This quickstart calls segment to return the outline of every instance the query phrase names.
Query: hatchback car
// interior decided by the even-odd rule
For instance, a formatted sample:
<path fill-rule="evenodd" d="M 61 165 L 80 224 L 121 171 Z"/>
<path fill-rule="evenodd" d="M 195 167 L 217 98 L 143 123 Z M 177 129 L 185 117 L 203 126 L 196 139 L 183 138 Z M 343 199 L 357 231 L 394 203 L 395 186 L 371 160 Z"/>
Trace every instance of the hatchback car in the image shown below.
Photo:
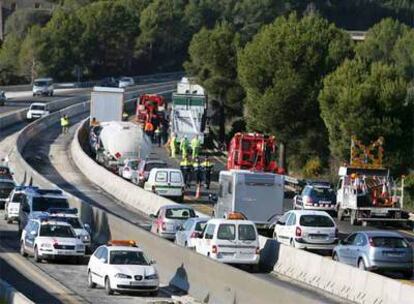
<path fill-rule="evenodd" d="M 281 243 L 302 249 L 331 250 L 335 247 L 338 241 L 338 231 L 335 222 L 329 214 L 323 211 L 291 210 L 283 215 L 277 222 L 274 231 L 274 237 Z"/>
<path fill-rule="evenodd" d="M 120 292 L 125 291 L 132 292 L 148 292 L 153 296 L 158 295 L 159 285 L 159 278 L 157 270 L 154 266 L 155 262 L 148 259 L 145 255 L 142 249 L 138 247 L 134 241 L 114 240 L 105 245 L 98 247 L 91 257 L 88 264 L 88 288 L 95 288 L 97 285 L 104 286 L 107 294 L 110 295 L 115 291 Z"/>
<path fill-rule="evenodd" d="M 295 209 L 314 210 L 321 210 L 334 213 L 336 209 L 336 195 L 334 189 L 330 183 L 322 182 L 309 182 L 304 188 L 301 194 L 294 197 L 294 205 Z"/>
<path fill-rule="evenodd" d="M 137 183 L 140 187 L 144 187 L 145 182 L 147 181 L 151 170 L 155 168 L 166 168 L 168 167 L 167 163 L 161 160 L 150 159 L 146 159 L 141 161 L 138 167 L 138 180 L 133 182 Z"/>
<path fill-rule="evenodd" d="M 176 234 L 175 239 L 175 243 L 181 246 L 190 248 L 194 248 L 195 246 L 194 240 L 201 235 L 206 224 L 209 219 L 207 218 L 190 218 L 180 227 Z"/>
<path fill-rule="evenodd" d="M 332 256 L 334 260 L 354 266 L 358 267 L 362 270 L 377 271 L 393 271 L 402 273 L 405 279 L 410 279 L 413 275 L 413 249 L 407 241 L 397 232 L 376 230 L 378 231 L 363 231 L 354 233 L 350 235 L 344 240 L 340 241 L 339 245 L 334 248 Z"/>
<path fill-rule="evenodd" d="M 120 166 L 118 172 L 121 177 L 128 180 L 133 181 L 135 182 L 133 183 L 137 183 L 138 175 L 138 169 L 140 160 L 138 159 L 126 159 L 123 164 L 124 165 Z"/>
<path fill-rule="evenodd" d="M 174 240 L 176 233 L 184 223 L 186 221 L 190 218 L 195 218 L 197 216 L 194 210 L 190 207 L 182 205 L 177 204 L 175 205 L 170 205 L 162 206 L 155 215 L 153 213 L 151 216 L 154 220 L 151 227 L 151 232 L 152 232 L 164 238 Z"/>

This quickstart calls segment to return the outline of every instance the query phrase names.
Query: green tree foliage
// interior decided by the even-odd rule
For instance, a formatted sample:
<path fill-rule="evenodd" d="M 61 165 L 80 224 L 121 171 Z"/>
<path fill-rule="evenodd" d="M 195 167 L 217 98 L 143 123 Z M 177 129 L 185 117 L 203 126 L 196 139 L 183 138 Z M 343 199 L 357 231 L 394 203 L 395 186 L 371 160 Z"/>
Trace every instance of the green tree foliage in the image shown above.
<path fill-rule="evenodd" d="M 355 135 L 365 143 L 370 143 L 383 135 L 385 141 L 385 165 L 400 172 L 412 165 L 413 158 L 412 151 L 413 147 L 414 129 L 413 115 L 414 111 L 414 98 L 407 98 L 407 82 L 398 72 L 395 66 L 379 62 L 371 64 L 356 59 L 345 61 L 343 65 L 325 79 L 324 88 L 319 97 L 321 108 L 321 113 L 329 133 L 329 140 L 332 153 L 338 160 L 343 161 L 349 159 L 351 136 Z"/>
<path fill-rule="evenodd" d="M 14 12 L 11 16 L 7 18 L 5 25 L 5 33 L 6 35 L 10 33 L 16 35 L 21 38 L 24 38 L 28 30 L 34 25 L 38 25 L 42 26 L 46 24 L 50 20 L 51 16 L 51 12 L 47 10 L 31 9 L 21 9 Z"/>
<path fill-rule="evenodd" d="M 197 78 L 201 85 L 205 87 L 209 93 L 218 103 L 217 109 L 219 125 L 219 136 L 220 140 L 224 140 L 225 134 L 225 125 L 226 117 L 232 116 L 236 113 L 242 113 L 242 107 L 241 102 L 243 98 L 243 91 L 237 79 L 237 36 L 231 26 L 226 23 L 217 25 L 212 31 L 204 28 L 193 37 L 189 49 L 190 60 L 185 63 L 186 72 Z"/>
<path fill-rule="evenodd" d="M 18 75 L 18 67 L 19 53 L 22 42 L 18 36 L 13 34 L 9 34 L 7 38 L 3 44 L 0 53 L 0 83 L 7 85 L 16 83 L 23 79 Z"/>
<path fill-rule="evenodd" d="M 323 123 L 320 117 L 317 97 L 322 84 L 323 77 L 341 63 L 343 59 L 351 54 L 351 46 L 349 37 L 322 18 L 312 15 L 299 19 L 294 13 L 288 17 L 280 17 L 272 24 L 263 28 L 245 48 L 240 55 L 238 69 L 241 83 L 247 93 L 245 111 L 248 127 L 252 130 L 276 135 L 279 141 L 284 142 L 287 146 L 290 165 L 297 168 L 302 166 L 311 157 L 319 155 L 322 159 L 327 157 L 326 147 L 327 137 Z"/>

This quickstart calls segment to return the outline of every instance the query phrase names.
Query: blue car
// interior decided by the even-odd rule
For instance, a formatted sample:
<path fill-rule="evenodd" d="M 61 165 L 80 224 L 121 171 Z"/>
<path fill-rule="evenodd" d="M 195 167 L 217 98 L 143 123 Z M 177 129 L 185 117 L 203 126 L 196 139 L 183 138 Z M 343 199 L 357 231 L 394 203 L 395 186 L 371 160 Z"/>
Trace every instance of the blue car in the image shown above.
<path fill-rule="evenodd" d="M 390 231 L 379 231 L 370 231 L 356 232 L 350 235 L 344 240 L 339 242 L 339 245 L 334 248 L 332 256 L 334 260 L 360 268 L 361 270 L 376 271 L 384 271 L 401 272 L 405 279 L 410 279 L 413 275 L 413 249 L 406 239 L 398 233 Z"/>

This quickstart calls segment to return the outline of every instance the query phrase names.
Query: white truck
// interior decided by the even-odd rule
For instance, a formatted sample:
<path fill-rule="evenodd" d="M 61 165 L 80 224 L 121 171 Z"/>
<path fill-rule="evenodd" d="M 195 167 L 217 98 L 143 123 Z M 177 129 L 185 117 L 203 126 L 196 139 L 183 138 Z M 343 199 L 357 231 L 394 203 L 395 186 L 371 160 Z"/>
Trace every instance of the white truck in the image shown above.
<path fill-rule="evenodd" d="M 339 167 L 339 180 L 337 190 L 337 209 L 338 219 L 341 220 L 345 217 L 349 217 L 351 225 L 356 225 L 361 223 L 365 225 L 368 222 L 373 222 L 408 221 L 408 214 L 402 210 L 403 206 L 403 187 L 398 187 L 391 177 L 387 169 L 358 168 L 352 167 Z"/>
<path fill-rule="evenodd" d="M 171 128 L 179 140 L 185 136 L 190 140 L 195 137 L 198 136 L 202 143 L 204 142 L 205 116 L 207 105 L 207 97 L 205 93 L 204 88 L 197 84 L 190 78 L 183 77 L 177 85 L 177 92 L 172 94 Z"/>
<path fill-rule="evenodd" d="M 151 141 L 144 133 L 142 129 L 137 125 L 131 122 L 112 121 L 103 123 L 99 126 L 102 128 L 99 134 L 96 151 L 96 161 L 112 171 L 117 172 L 119 165 L 123 164 L 126 159 L 144 159 L 149 155 L 151 148 Z"/>
<path fill-rule="evenodd" d="M 231 170 L 229 171 L 221 171 L 219 175 L 219 187 L 218 200 L 215 206 L 214 213 L 215 217 L 220 218 L 226 218 L 228 214 L 235 212 L 240 212 L 249 220 L 253 221 L 259 230 L 272 230 L 279 216 L 283 215 L 284 211 L 283 205 L 284 201 L 284 176 L 276 174 L 243 170 Z"/>
<path fill-rule="evenodd" d="M 94 87 L 91 93 L 90 112 L 90 117 L 95 118 L 98 123 L 113 121 L 122 121 L 122 117 L 124 105 L 124 89 L 122 88 L 98 87 Z"/>

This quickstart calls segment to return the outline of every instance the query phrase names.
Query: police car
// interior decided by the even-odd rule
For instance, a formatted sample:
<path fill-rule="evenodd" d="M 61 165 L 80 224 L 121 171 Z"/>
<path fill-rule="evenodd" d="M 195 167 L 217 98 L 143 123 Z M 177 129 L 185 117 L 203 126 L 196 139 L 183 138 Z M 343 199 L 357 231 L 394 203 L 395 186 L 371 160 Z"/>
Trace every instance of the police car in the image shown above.
<path fill-rule="evenodd" d="M 138 247 L 134 241 L 122 240 L 114 240 L 105 245 L 98 247 L 91 257 L 88 266 L 88 288 L 95 288 L 97 285 L 104 286 L 107 294 L 110 295 L 117 291 L 149 292 L 153 296 L 158 295 L 159 285 L 159 277 L 153 261 L 148 260 L 143 251 Z"/>
<path fill-rule="evenodd" d="M 85 246 L 81 240 L 76 235 L 72 227 L 68 222 L 61 220 L 50 219 L 49 216 L 43 214 L 39 214 L 39 217 L 34 213 L 22 233 L 20 244 L 20 252 L 22 256 L 33 255 L 35 262 L 40 262 L 43 260 L 48 260 L 60 258 L 73 258 L 77 263 L 81 262 L 85 254 Z"/>
<path fill-rule="evenodd" d="M 82 241 L 86 247 L 86 251 L 90 250 L 91 242 L 91 238 L 90 234 L 91 230 L 89 225 L 82 223 L 78 216 L 78 210 L 75 208 L 49 208 L 46 212 L 51 219 L 66 221 L 71 225 L 75 232 L 77 237 L 82 240 Z"/>

